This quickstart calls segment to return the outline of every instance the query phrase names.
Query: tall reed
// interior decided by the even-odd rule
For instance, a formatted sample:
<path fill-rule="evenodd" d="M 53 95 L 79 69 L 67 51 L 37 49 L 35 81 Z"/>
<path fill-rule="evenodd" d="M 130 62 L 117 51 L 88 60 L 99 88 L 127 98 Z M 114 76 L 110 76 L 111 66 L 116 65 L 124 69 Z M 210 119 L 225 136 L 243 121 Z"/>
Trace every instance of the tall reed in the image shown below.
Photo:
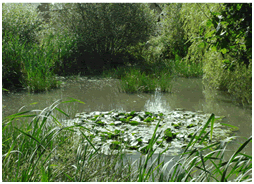
<path fill-rule="evenodd" d="M 171 76 L 168 72 L 164 70 L 164 71 L 157 72 L 153 74 L 147 74 L 139 69 L 132 69 L 127 73 L 121 77 L 121 86 L 122 90 L 129 93 L 142 92 L 151 92 L 155 91 L 159 89 L 164 92 L 169 92 L 171 89 L 171 85 L 170 80 L 171 82 Z"/>

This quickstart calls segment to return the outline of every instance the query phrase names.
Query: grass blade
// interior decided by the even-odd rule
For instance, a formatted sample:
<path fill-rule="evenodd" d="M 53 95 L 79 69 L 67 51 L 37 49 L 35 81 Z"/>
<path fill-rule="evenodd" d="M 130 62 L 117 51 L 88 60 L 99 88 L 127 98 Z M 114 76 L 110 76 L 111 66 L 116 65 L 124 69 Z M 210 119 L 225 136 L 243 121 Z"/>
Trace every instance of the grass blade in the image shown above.
<path fill-rule="evenodd" d="M 56 107 L 55 109 L 63 114 L 69 118 L 69 115 L 65 113 L 65 112 L 60 109 Z"/>
<path fill-rule="evenodd" d="M 29 134 L 24 132 L 21 130 L 15 127 L 14 128 L 22 133 L 27 136 L 34 140 L 39 144 L 41 144 L 40 141 L 35 138 Z"/>
<path fill-rule="evenodd" d="M 207 122 L 202 129 L 197 139 L 195 140 L 198 140 L 201 136 L 204 132 L 205 134 L 205 130 L 208 126 L 210 122 L 214 120 L 215 115 L 212 113 Z M 211 131 L 211 133 L 212 133 L 212 132 Z"/>
<path fill-rule="evenodd" d="M 239 151 L 240 153 L 244 147 L 252 140 L 252 136 L 238 148 L 236 152 L 234 152 L 234 153 L 231 157 L 229 161 L 228 160 L 226 167 L 225 165 L 225 169 L 223 173 L 221 178 L 221 182 L 227 181 L 226 178 L 226 173 L 229 166 L 231 162 L 236 156 L 238 153 L 239 155 Z"/>

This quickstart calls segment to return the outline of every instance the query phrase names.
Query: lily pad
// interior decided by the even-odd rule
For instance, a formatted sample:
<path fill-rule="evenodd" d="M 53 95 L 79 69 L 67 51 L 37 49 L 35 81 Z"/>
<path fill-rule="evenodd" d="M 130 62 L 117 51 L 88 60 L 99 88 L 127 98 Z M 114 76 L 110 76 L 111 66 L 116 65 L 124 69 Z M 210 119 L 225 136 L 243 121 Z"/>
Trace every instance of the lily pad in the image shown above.
<path fill-rule="evenodd" d="M 110 149 L 117 150 L 121 149 L 121 142 L 117 141 L 113 141 L 110 145 Z"/>
<path fill-rule="evenodd" d="M 188 128 L 191 128 L 196 126 L 198 125 L 190 124 L 186 127 Z"/>
<path fill-rule="evenodd" d="M 139 125 L 140 123 L 136 121 L 131 121 L 130 124 L 133 125 Z"/>
<path fill-rule="evenodd" d="M 89 138 L 96 148 L 101 146 L 102 150 L 112 149 L 114 150 L 123 149 L 127 151 L 136 150 L 143 153 L 147 153 L 146 149 L 153 135 L 155 128 L 158 122 L 159 124 L 156 135 L 160 135 L 157 141 L 154 145 L 159 150 L 170 148 L 168 149 L 180 152 L 183 147 L 188 144 L 194 134 L 198 131 L 196 135 L 199 135 L 202 128 L 198 129 L 194 127 L 203 127 L 206 123 L 210 116 L 210 114 L 200 113 L 189 111 L 180 111 L 181 110 L 175 111 L 159 113 L 140 111 L 141 112 L 133 111 L 129 112 L 123 111 L 118 111 L 114 110 L 109 112 L 104 112 L 78 113 L 73 120 L 65 120 L 66 124 L 84 126 L 87 130 L 82 130 L 85 135 Z M 228 139 L 235 129 L 230 129 L 233 127 L 225 126 L 226 124 L 221 123 L 222 118 L 216 118 L 213 129 L 212 140 L 209 140 L 211 128 L 209 123 L 205 135 L 201 136 L 194 147 L 197 148 L 215 143 L 217 141 Z M 171 154 L 171 151 L 166 151 L 165 154 Z"/>
<path fill-rule="evenodd" d="M 101 121 L 96 121 L 95 123 L 102 126 L 106 124 L 105 123 Z"/>

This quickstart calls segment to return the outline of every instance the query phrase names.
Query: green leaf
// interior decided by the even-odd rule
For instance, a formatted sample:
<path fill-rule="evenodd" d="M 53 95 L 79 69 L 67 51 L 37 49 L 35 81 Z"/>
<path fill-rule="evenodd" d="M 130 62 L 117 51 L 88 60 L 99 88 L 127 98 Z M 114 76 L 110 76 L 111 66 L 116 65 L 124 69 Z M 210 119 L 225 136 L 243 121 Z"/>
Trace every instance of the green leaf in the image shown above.
<path fill-rule="evenodd" d="M 217 51 L 217 47 L 215 45 L 211 47 L 211 50 L 215 52 Z"/>
<path fill-rule="evenodd" d="M 230 64 L 231 62 L 230 63 L 229 59 L 226 59 L 221 61 L 226 64 Z"/>
<path fill-rule="evenodd" d="M 64 175 L 72 181 L 74 182 L 75 181 L 72 177 L 65 173 L 63 173 Z"/>
<path fill-rule="evenodd" d="M 221 25 L 224 26 L 230 25 L 229 24 L 229 23 L 225 21 L 221 21 Z"/>
<path fill-rule="evenodd" d="M 74 102 L 78 102 L 84 104 L 85 104 L 85 103 L 81 101 L 70 97 L 71 100 L 67 101 L 63 101 L 62 103 L 67 103 Z"/>
<path fill-rule="evenodd" d="M 213 24 L 211 20 L 208 20 L 206 23 L 207 28 L 209 28 L 213 26 Z"/>
<path fill-rule="evenodd" d="M 238 3 L 236 7 L 237 10 L 239 11 L 241 9 L 242 5 L 243 4 Z"/>
<path fill-rule="evenodd" d="M 225 48 L 224 48 L 220 50 L 223 54 L 225 54 L 229 51 Z"/>
<path fill-rule="evenodd" d="M 27 136 L 36 141 L 37 143 L 41 145 L 40 141 L 36 139 L 36 138 L 31 135 L 26 133 L 19 129 L 15 127 L 14 128 L 22 133 Z"/>
<path fill-rule="evenodd" d="M 198 46 L 198 47 L 203 48 L 204 48 L 206 44 L 204 43 L 206 42 L 201 42 Z"/>
<path fill-rule="evenodd" d="M 38 103 L 39 102 L 34 102 L 29 105 L 34 105 Z"/>
<path fill-rule="evenodd" d="M 200 27 L 199 32 L 200 35 L 202 35 L 204 31 L 204 28 L 202 27 Z"/>
<path fill-rule="evenodd" d="M 249 139 L 240 146 L 237 151 L 235 151 L 233 155 L 231 157 L 229 161 L 228 160 L 226 167 L 225 165 L 225 170 L 224 170 L 221 178 L 221 182 L 223 182 L 227 181 L 226 176 L 227 168 L 228 170 L 229 166 L 234 158 L 239 154 L 240 154 L 240 153 L 245 146 L 252 140 L 252 136 L 250 137 L 249 138 Z"/>
<path fill-rule="evenodd" d="M 200 133 L 197 137 L 195 143 L 198 139 L 199 141 L 199 139 L 201 136 L 201 135 L 205 133 L 205 130 L 208 126 L 210 122 L 214 119 L 215 115 L 212 113 L 207 122 L 202 129 Z M 212 126 L 212 125 L 211 124 L 211 126 Z M 211 131 L 211 133 L 212 133 L 212 132 Z"/>
<path fill-rule="evenodd" d="M 213 129 L 215 120 L 215 116 L 212 116 L 211 119 L 211 127 L 210 140 L 212 140 Z"/>
<path fill-rule="evenodd" d="M 69 117 L 69 115 L 65 113 L 65 112 L 58 108 L 55 108 L 55 109 L 63 114 L 68 117 Z"/>
<path fill-rule="evenodd" d="M 205 34 L 205 37 L 206 39 L 211 38 L 216 31 L 217 30 L 213 30 Z"/>

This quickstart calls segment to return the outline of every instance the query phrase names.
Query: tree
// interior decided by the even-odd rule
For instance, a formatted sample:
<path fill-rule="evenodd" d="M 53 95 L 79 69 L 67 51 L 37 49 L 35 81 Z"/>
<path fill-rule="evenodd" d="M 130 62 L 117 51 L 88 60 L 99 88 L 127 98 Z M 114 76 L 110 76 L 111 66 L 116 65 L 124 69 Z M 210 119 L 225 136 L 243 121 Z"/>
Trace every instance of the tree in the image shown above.
<path fill-rule="evenodd" d="M 88 65 L 98 65 L 102 68 L 103 66 L 111 63 L 117 55 L 123 56 L 121 55 L 127 54 L 126 50 L 128 46 L 134 45 L 140 42 L 147 41 L 151 33 L 153 33 L 155 26 L 155 18 L 152 13 L 147 4 L 127 3 L 79 3 L 75 4 L 63 4 L 63 11 L 59 11 L 61 14 L 55 14 L 55 19 L 62 27 L 66 27 L 74 37 L 76 44 L 76 51 L 77 60 Z"/>

